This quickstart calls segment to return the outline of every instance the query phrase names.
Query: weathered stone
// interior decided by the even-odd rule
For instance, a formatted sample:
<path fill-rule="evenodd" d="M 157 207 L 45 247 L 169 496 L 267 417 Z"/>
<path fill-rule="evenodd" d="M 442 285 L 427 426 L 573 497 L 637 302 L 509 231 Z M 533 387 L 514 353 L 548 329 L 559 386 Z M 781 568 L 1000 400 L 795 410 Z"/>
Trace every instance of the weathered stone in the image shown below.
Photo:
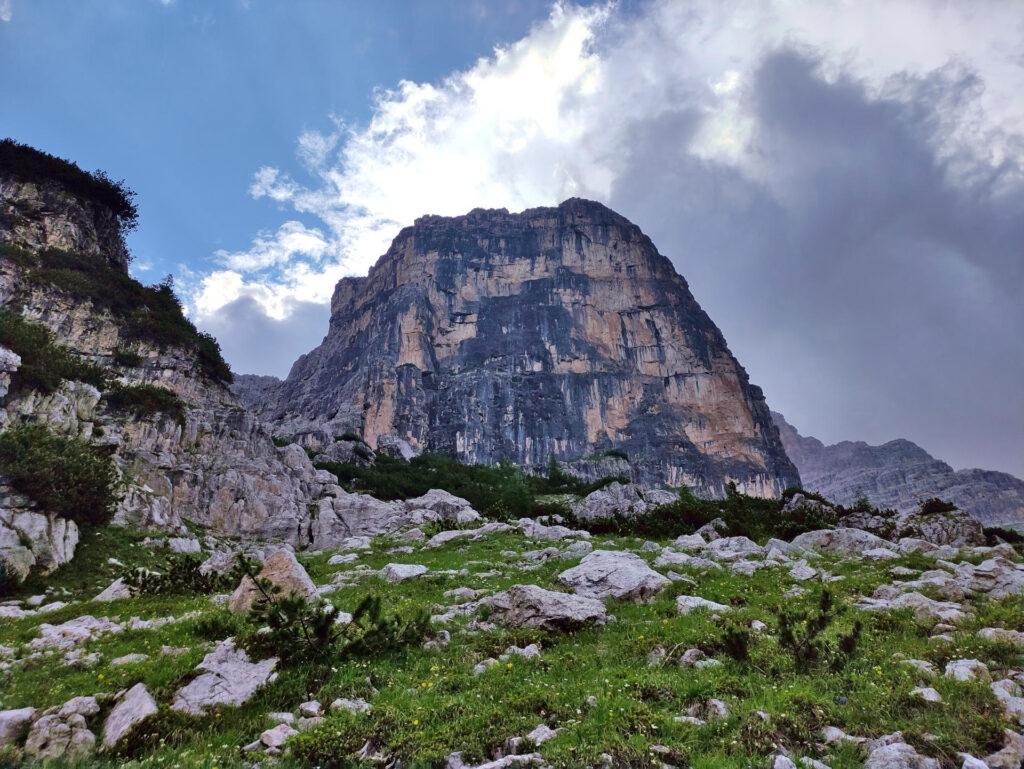
<path fill-rule="evenodd" d="M 219 705 L 238 706 L 247 701 L 261 688 L 276 679 L 275 669 L 278 659 L 272 658 L 252 663 L 245 652 L 234 647 L 233 638 L 218 643 L 214 651 L 210 652 L 196 668 L 201 674 L 177 692 L 171 707 L 175 710 L 195 715 L 202 715 L 206 710 Z"/>
<path fill-rule="evenodd" d="M 140 723 L 149 716 L 157 712 L 158 707 L 156 702 L 143 683 L 138 683 L 127 691 L 116 703 L 104 722 L 102 738 L 102 743 L 105 748 L 112 748 L 126 736 Z"/>
<path fill-rule="evenodd" d="M 261 734 L 260 739 L 261 743 L 269 748 L 280 748 L 290 738 L 299 732 L 288 724 L 282 723 L 276 726 L 266 730 Z"/>
<path fill-rule="evenodd" d="M 428 567 L 422 565 L 412 564 L 405 564 L 389 563 L 381 570 L 381 577 L 390 583 L 395 583 L 421 576 L 427 573 Z"/>
<path fill-rule="evenodd" d="M 677 596 L 676 603 L 677 612 L 682 615 L 686 615 L 696 610 L 706 609 L 712 613 L 717 613 L 730 611 L 731 607 L 718 603 L 696 596 Z"/>
<path fill-rule="evenodd" d="M 887 548 L 891 543 L 860 529 L 842 528 L 835 528 L 808 532 L 797 536 L 791 543 L 794 548 L 846 556 L 859 557 L 864 551 L 876 548 Z"/>
<path fill-rule="evenodd" d="M 24 746 L 25 755 L 40 760 L 61 760 L 70 763 L 89 755 L 94 751 L 96 739 L 94 734 L 89 730 L 85 719 L 82 715 L 74 714 L 65 717 L 55 714 L 43 716 L 33 723 Z"/>
<path fill-rule="evenodd" d="M 559 574 L 559 581 L 570 587 L 579 595 L 603 600 L 610 599 L 641 601 L 649 599 L 671 582 L 650 568 L 642 558 L 632 553 L 621 551 L 596 550 L 583 558 L 579 565 Z"/>
<path fill-rule="evenodd" d="M 904 742 L 894 742 L 894 743 L 882 746 L 870 751 L 864 765 L 864 769 L 940 769 L 940 763 L 935 759 L 920 755 L 913 747 Z"/>
<path fill-rule="evenodd" d="M 991 680 L 988 668 L 985 664 L 978 660 L 974 659 L 961 659 L 948 662 L 945 668 L 945 676 L 958 681 L 972 681 L 976 680 L 987 682 Z"/>
<path fill-rule="evenodd" d="M 30 707 L 0 711 L 0 747 L 19 744 L 27 734 L 30 725 L 37 713 L 36 708 Z"/>
<path fill-rule="evenodd" d="M 257 576 L 258 579 L 267 579 L 274 585 L 280 587 L 283 595 L 293 594 L 312 599 L 317 596 L 316 587 L 303 567 L 297 560 L 292 552 L 286 549 L 279 549 L 268 556 Z M 229 608 L 236 613 L 246 613 L 261 595 L 260 591 L 247 575 L 242 580 L 230 599 Z"/>
<path fill-rule="evenodd" d="M 507 590 L 483 600 L 480 604 L 490 608 L 495 618 L 510 626 L 517 627 L 539 627 L 550 630 L 571 630 L 593 624 L 604 624 L 607 620 L 607 614 L 603 603 L 595 599 L 543 589 L 535 585 L 515 585 Z"/>

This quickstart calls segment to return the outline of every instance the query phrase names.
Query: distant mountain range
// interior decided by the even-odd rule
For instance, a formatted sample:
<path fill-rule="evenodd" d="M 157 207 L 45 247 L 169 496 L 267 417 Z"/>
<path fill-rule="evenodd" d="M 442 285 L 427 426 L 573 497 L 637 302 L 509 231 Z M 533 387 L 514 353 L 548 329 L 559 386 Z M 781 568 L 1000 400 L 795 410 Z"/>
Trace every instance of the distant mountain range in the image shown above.
<path fill-rule="evenodd" d="M 780 413 L 771 412 L 787 454 L 798 468 L 804 488 L 817 492 L 840 504 L 851 505 L 864 496 L 875 506 L 903 511 L 914 509 L 921 500 L 938 496 L 969 512 L 985 524 L 1024 527 L 1024 481 L 1007 473 L 978 469 L 955 470 L 908 439 L 896 439 L 879 446 L 873 446 L 861 441 L 845 441 L 828 446 L 815 438 L 801 435 Z"/>

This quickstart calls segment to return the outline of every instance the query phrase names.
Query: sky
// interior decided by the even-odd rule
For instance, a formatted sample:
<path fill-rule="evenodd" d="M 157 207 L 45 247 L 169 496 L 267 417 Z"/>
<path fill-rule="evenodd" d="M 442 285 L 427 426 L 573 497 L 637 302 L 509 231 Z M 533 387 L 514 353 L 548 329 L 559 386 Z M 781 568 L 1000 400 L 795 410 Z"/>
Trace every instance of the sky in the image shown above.
<path fill-rule="evenodd" d="M 1024 2 L 640 0 L 582 3 L 417 0 L 365 3 L 318 0 L 0 0 L 0 132 L 126 180 L 139 196 L 142 223 L 130 239 L 136 277 L 153 282 L 171 272 L 195 322 L 216 335 L 236 372 L 286 374 L 294 358 L 318 344 L 326 331 L 329 296 L 338 277 L 366 272 L 401 228 L 423 214 L 457 215 L 479 206 L 518 210 L 580 196 L 602 201 L 639 225 L 678 268 L 769 402 L 800 430 L 826 441 L 911 439 L 954 466 L 1024 471 Z"/>

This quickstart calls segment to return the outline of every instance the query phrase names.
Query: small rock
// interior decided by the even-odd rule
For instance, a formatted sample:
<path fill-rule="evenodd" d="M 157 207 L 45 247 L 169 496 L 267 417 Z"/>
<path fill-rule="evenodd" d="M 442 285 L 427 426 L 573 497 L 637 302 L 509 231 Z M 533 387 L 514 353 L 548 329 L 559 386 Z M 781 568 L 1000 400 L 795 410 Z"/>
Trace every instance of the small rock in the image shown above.
<path fill-rule="evenodd" d="M 730 611 L 731 607 L 721 604 L 696 596 L 677 596 L 676 603 L 677 612 L 682 615 L 686 615 L 696 610 L 705 609 L 712 613 L 717 613 Z"/>
<path fill-rule="evenodd" d="M 372 705 L 365 700 L 361 698 L 350 699 L 346 698 L 338 698 L 331 703 L 331 710 L 335 711 L 340 710 L 345 710 L 353 714 L 367 713 L 372 709 Z"/>
<path fill-rule="evenodd" d="M 287 740 L 298 733 L 298 731 L 286 723 L 281 723 L 276 726 L 266 730 L 260 735 L 260 741 L 269 748 L 279 748 L 284 745 Z"/>
<path fill-rule="evenodd" d="M 938 703 L 942 702 L 942 698 L 938 691 L 930 687 L 919 687 L 911 690 L 911 695 L 926 702 L 934 703 Z"/>
<path fill-rule="evenodd" d="M 987 666 L 979 660 L 973 659 L 963 659 L 948 662 L 945 669 L 945 676 L 959 681 L 968 681 L 977 680 L 985 682 L 990 682 L 990 675 Z"/>
<path fill-rule="evenodd" d="M 389 563 L 382 570 L 381 575 L 388 583 L 397 583 L 423 575 L 428 572 L 428 567 L 416 564 L 405 564 Z"/>
<path fill-rule="evenodd" d="M 117 702 L 107 717 L 104 723 L 102 737 L 102 743 L 105 748 L 109 749 L 115 746 L 141 722 L 149 716 L 157 712 L 157 704 L 143 683 L 138 683 L 127 691 Z"/>
<path fill-rule="evenodd" d="M 320 716 L 322 713 L 322 708 L 321 703 L 315 700 L 312 700 L 299 705 L 299 714 L 307 718 L 312 718 Z"/>

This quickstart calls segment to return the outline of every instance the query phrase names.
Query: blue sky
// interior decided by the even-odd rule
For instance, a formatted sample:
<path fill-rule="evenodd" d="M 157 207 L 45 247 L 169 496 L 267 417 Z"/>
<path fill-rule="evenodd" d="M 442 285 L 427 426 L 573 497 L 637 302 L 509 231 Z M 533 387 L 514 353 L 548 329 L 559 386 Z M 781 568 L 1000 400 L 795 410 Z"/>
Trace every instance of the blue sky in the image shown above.
<path fill-rule="evenodd" d="M 453 0 L 334 2 L 316 0 L 0 0 L 0 132 L 124 179 L 138 192 L 142 222 L 130 241 L 138 277 L 153 282 L 171 272 L 196 324 L 216 335 L 236 372 L 285 374 L 297 356 L 318 344 L 326 330 L 331 290 L 340 276 L 365 273 L 400 229 L 422 214 L 458 215 L 478 206 L 520 210 L 577 195 L 602 201 L 637 223 L 683 275 L 769 402 L 803 432 L 825 440 L 909 438 L 956 467 L 984 467 L 1024 474 L 1024 259 L 1024 3 L 994 0 L 955 4 L 938 0 L 627 0 L 586 4 L 540 0 Z"/>
<path fill-rule="evenodd" d="M 330 126 L 330 114 L 358 124 L 370 118 L 374 88 L 392 86 L 403 79 L 434 80 L 491 53 L 495 45 L 522 37 L 534 23 L 548 16 L 548 2 L 521 0 L 505 5 L 449 0 L 375 0 L 371 2 L 289 2 L 274 0 L 102 0 L 11 0 L 11 20 L 0 27 L 0 111 L 1 132 L 91 168 L 102 168 L 137 190 L 143 223 L 130 242 L 144 281 L 179 272 L 183 264 L 199 270 L 217 249 L 244 248 L 257 230 L 278 225 L 273 203 L 253 200 L 246 192 L 255 169 L 269 163 L 301 176 L 294 154 L 295 139 L 306 129 Z"/>

